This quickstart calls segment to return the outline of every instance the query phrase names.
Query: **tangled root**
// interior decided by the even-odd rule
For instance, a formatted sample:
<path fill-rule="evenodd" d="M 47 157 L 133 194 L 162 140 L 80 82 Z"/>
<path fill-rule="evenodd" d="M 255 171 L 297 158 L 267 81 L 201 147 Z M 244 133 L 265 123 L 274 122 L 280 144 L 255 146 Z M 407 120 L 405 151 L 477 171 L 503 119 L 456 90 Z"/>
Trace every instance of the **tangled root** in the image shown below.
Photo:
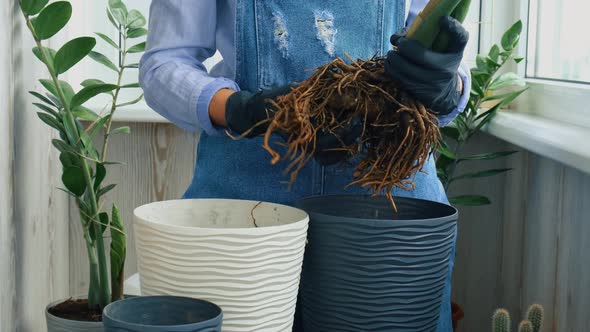
<path fill-rule="evenodd" d="M 285 171 L 290 174 L 290 182 L 295 181 L 298 173 L 316 152 L 317 134 L 321 132 L 334 134 L 341 140 L 343 147 L 339 149 L 345 151 L 350 156 L 360 156 L 351 184 L 372 190 L 373 196 L 385 195 L 396 209 L 391 192 L 396 187 L 408 190 L 414 190 L 413 176 L 416 172 L 421 171 L 431 152 L 439 142 L 440 134 L 438 126 L 438 119 L 421 104 L 412 98 L 385 73 L 383 64 L 384 58 L 354 61 L 350 64 L 339 57 L 327 64 L 318 68 L 311 77 L 297 86 L 289 93 L 272 102 L 277 110 L 272 118 L 264 138 L 264 148 L 271 154 L 273 165 L 287 158 L 290 162 Z M 351 145 L 345 145 L 338 133 L 352 125 L 362 119 L 362 133 L 358 141 Z M 286 133 L 287 151 L 282 155 L 271 146 L 270 138 L 273 133 Z"/>

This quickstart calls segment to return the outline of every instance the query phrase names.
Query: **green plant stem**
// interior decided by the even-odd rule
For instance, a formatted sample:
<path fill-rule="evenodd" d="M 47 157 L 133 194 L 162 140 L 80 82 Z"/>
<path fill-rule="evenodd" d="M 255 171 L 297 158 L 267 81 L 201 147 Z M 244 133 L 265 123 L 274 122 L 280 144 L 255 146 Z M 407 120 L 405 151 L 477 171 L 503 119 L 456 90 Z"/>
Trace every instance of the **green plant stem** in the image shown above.
<path fill-rule="evenodd" d="M 98 206 L 96 196 L 93 190 L 93 183 L 89 165 L 85 158 L 79 158 L 79 159 L 86 183 L 91 205 L 91 225 L 88 227 L 93 227 L 96 235 L 95 247 L 96 257 L 98 261 L 98 271 L 91 265 L 91 272 L 95 273 L 91 278 L 97 278 L 96 271 L 98 275 L 98 296 L 96 296 L 97 289 L 89 288 L 89 306 L 103 308 L 109 303 L 110 299 L 108 280 L 108 274 L 106 260 L 106 256 L 104 250 L 104 241 L 102 237 L 102 230 L 100 224 L 94 221 L 98 214 Z M 56 74 L 48 64 L 51 63 L 50 58 L 36 34 L 29 16 L 23 13 L 28 27 L 34 38 L 37 46 L 40 50 L 45 64 L 56 87 L 56 90 L 61 101 L 66 115 L 66 120 L 70 128 L 74 128 L 73 133 L 75 142 L 69 142 L 73 146 L 77 146 L 80 140 L 80 136 L 75 119 L 68 102 L 62 89 Z M 91 255 L 92 250 L 88 246 L 89 258 L 92 264 L 95 255 Z M 98 303 L 91 303 L 90 301 L 98 298 Z M 83 155 L 83 150 L 78 152 Z M 87 247 L 90 242 L 87 241 Z"/>
<path fill-rule="evenodd" d="M 470 109 L 466 118 L 468 131 L 466 137 L 459 137 L 456 145 L 453 152 L 456 157 L 453 161 L 450 167 L 448 175 L 444 181 L 443 186 L 448 193 L 450 186 L 453 181 L 454 174 L 456 170 L 463 149 L 467 139 L 472 136 L 475 132 L 473 128 L 475 119 L 477 112 L 480 108 L 484 98 L 485 98 L 485 94 L 483 97 L 478 97 L 475 102 L 472 109 Z M 497 70 L 488 77 L 484 84 L 482 89 L 484 92 L 488 90 L 488 87 L 498 70 L 504 66 L 511 56 L 508 56 L 503 59 L 501 63 Z"/>
<path fill-rule="evenodd" d="M 117 101 L 121 90 L 121 86 L 123 75 L 125 69 L 125 65 L 127 53 L 127 38 L 126 34 L 123 34 L 123 42 L 121 62 L 119 65 L 120 67 L 118 72 L 117 85 L 118 86 L 115 91 L 113 96 L 112 103 L 109 115 L 109 118 L 106 125 L 106 129 L 104 137 L 104 141 L 102 149 L 101 158 L 101 162 L 105 162 L 106 160 L 108 145 L 113 118 L 113 116 L 117 108 Z"/>

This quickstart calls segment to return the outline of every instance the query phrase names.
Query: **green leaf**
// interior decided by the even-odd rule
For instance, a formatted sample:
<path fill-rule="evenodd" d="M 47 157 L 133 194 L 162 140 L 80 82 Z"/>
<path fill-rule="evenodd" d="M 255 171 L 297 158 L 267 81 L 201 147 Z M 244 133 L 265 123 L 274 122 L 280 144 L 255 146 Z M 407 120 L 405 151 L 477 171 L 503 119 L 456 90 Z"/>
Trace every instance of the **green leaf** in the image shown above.
<path fill-rule="evenodd" d="M 490 50 L 489 53 L 489 57 L 492 61 L 497 62 L 498 62 L 500 51 L 499 46 L 496 44 L 494 44 Z"/>
<path fill-rule="evenodd" d="M 62 181 L 63 183 L 69 191 L 78 196 L 83 195 L 86 189 L 86 184 L 82 168 L 74 166 L 71 166 L 64 169 L 62 176 Z"/>
<path fill-rule="evenodd" d="M 130 134 L 130 127 L 126 126 L 125 126 L 114 129 L 109 134 L 109 135 L 122 134 Z"/>
<path fill-rule="evenodd" d="M 100 186 L 102 182 L 106 176 L 106 169 L 103 164 L 99 163 L 96 164 L 96 169 L 94 183 L 94 190 L 96 191 Z"/>
<path fill-rule="evenodd" d="M 143 14 L 137 10 L 130 10 L 127 17 L 127 22 L 126 26 L 130 29 L 140 28 L 146 25 L 147 21 Z"/>
<path fill-rule="evenodd" d="M 50 38 L 60 31 L 68 22 L 71 17 L 72 11 L 72 5 L 67 1 L 58 1 L 50 4 L 42 10 L 33 23 L 34 30 L 37 37 L 42 40 Z"/>
<path fill-rule="evenodd" d="M 132 63 L 134 64 L 129 64 L 124 66 L 124 68 L 136 69 L 139 68 L 139 64 L 137 63 Z"/>
<path fill-rule="evenodd" d="M 58 120 L 53 116 L 46 113 L 40 112 L 36 113 L 40 119 L 45 123 L 51 127 L 58 130 L 58 131 L 66 133 L 65 132 L 65 130 L 61 122 Z"/>
<path fill-rule="evenodd" d="M 521 20 L 519 20 L 510 27 L 503 35 L 501 40 L 501 44 L 504 50 L 510 51 L 514 49 L 518 42 L 523 29 L 523 25 Z"/>
<path fill-rule="evenodd" d="M 95 38 L 91 37 L 79 37 L 68 42 L 56 53 L 54 62 L 56 73 L 60 74 L 64 73 L 71 68 L 89 54 L 96 44 Z"/>
<path fill-rule="evenodd" d="M 86 80 L 85 80 L 80 84 L 84 87 L 86 87 L 96 85 L 106 84 L 105 82 L 99 79 L 88 79 Z"/>
<path fill-rule="evenodd" d="M 46 63 L 50 69 L 50 70 L 54 71 L 54 59 L 56 54 L 55 50 L 48 47 L 44 47 L 42 48 L 46 51 L 49 58 L 49 63 Z M 35 56 L 42 62 L 45 63 L 44 59 L 42 55 L 41 49 L 37 48 L 39 47 L 34 47 L 32 51 Z"/>
<path fill-rule="evenodd" d="M 77 106 L 79 107 L 75 107 L 72 111 L 73 115 L 77 118 L 88 121 L 95 121 L 99 118 L 98 114 L 87 108 L 82 106 Z"/>
<path fill-rule="evenodd" d="M 453 178 L 453 181 L 463 179 L 469 179 L 487 177 L 493 176 L 510 171 L 513 168 L 504 168 L 500 169 L 493 169 L 482 171 L 463 174 Z"/>
<path fill-rule="evenodd" d="M 122 107 L 132 105 L 137 103 L 141 101 L 142 100 L 144 95 L 142 94 L 135 99 L 128 102 L 123 103 L 121 104 L 117 104 L 116 107 Z"/>
<path fill-rule="evenodd" d="M 28 15 L 31 16 L 38 14 L 47 4 L 49 0 L 20 0 L 20 5 L 23 12 Z"/>
<path fill-rule="evenodd" d="M 120 24 L 117 23 L 114 18 L 112 14 L 108 8 L 106 9 L 107 15 L 107 16 L 109 20 L 116 29 L 119 30 L 120 28 Z"/>
<path fill-rule="evenodd" d="M 61 81 L 58 81 L 62 91 L 63 92 L 67 102 L 69 103 L 74 95 L 75 93 L 73 89 L 69 83 L 59 80 Z M 39 81 L 53 96 L 58 97 L 59 95 L 57 91 L 57 89 L 53 81 L 48 79 L 40 79 Z"/>
<path fill-rule="evenodd" d="M 112 15 L 117 22 L 121 25 L 125 26 L 126 25 L 128 12 L 126 7 L 122 1 L 120 0 L 109 0 L 108 5 L 109 5 L 109 9 L 112 14 Z"/>
<path fill-rule="evenodd" d="M 64 168 L 66 168 L 72 166 L 77 166 L 78 162 L 78 159 L 77 159 L 75 154 L 68 152 L 62 152 L 59 157 L 62 164 Z"/>
<path fill-rule="evenodd" d="M 491 202 L 487 197 L 478 195 L 463 195 L 461 196 L 457 196 L 449 198 L 449 202 L 453 205 L 474 206 L 478 206 L 491 204 Z"/>
<path fill-rule="evenodd" d="M 142 42 L 142 43 L 137 44 L 133 46 L 126 51 L 129 53 L 137 53 L 144 52 L 146 47 L 146 42 Z"/>
<path fill-rule="evenodd" d="M 109 37 L 102 33 L 96 32 L 95 34 L 105 41 L 110 45 L 113 47 L 118 50 L 120 49 L 120 46 L 114 41 Z"/>
<path fill-rule="evenodd" d="M 104 187 L 97 191 L 96 195 L 97 199 L 104 195 L 110 191 L 117 186 L 115 185 L 117 184 L 111 184 Z"/>
<path fill-rule="evenodd" d="M 137 81 L 136 83 L 126 84 L 121 86 L 120 88 L 140 88 L 140 85 Z"/>
<path fill-rule="evenodd" d="M 498 90 L 509 87 L 516 86 L 522 86 L 520 87 L 527 85 L 523 78 L 512 72 L 508 72 L 501 75 L 495 78 L 490 84 L 488 88 L 491 90 Z"/>
<path fill-rule="evenodd" d="M 499 109 L 509 104 L 513 101 L 528 89 L 529 88 L 525 88 L 520 90 L 504 94 L 498 95 L 493 95 L 483 100 L 490 100 L 501 99 L 501 101 L 491 109 L 489 110 L 495 109 Z M 477 120 L 485 116 L 487 112 L 483 113 L 476 117 L 476 121 Z"/>
<path fill-rule="evenodd" d="M 488 67 L 486 59 L 486 56 L 478 54 L 476 57 L 476 63 L 477 69 L 478 69 L 483 72 L 488 72 Z"/>
<path fill-rule="evenodd" d="M 108 92 L 114 90 L 119 86 L 112 84 L 103 84 L 101 85 L 93 85 L 86 87 L 81 90 L 72 98 L 71 103 L 71 107 L 74 108 L 81 105 L 90 99 L 101 93 Z"/>
<path fill-rule="evenodd" d="M 119 70 L 117 66 L 109 59 L 104 55 L 103 54 L 98 52 L 93 51 L 89 53 L 90 58 L 91 58 L 95 61 L 111 69 L 116 72 L 120 71 Z"/>
<path fill-rule="evenodd" d="M 443 134 L 444 136 L 449 137 L 457 141 L 460 137 L 460 133 L 458 128 L 454 127 L 446 126 L 448 127 L 444 127 L 440 128 L 440 130 Z"/>
<path fill-rule="evenodd" d="M 452 152 L 446 144 L 447 143 L 443 141 L 441 145 L 438 147 L 437 151 L 442 155 L 446 156 L 446 157 L 454 160 L 458 158 L 457 157 L 454 152 Z"/>
<path fill-rule="evenodd" d="M 109 224 L 109 218 L 108 213 L 104 212 L 100 212 L 102 213 L 99 213 L 99 217 L 101 229 L 101 234 L 103 234 L 108 226 Z"/>
<path fill-rule="evenodd" d="M 44 96 L 34 91 L 29 91 L 29 95 L 30 94 L 37 98 L 43 102 L 51 106 L 56 107 L 57 107 L 57 105 L 51 101 L 51 100 Z"/>
<path fill-rule="evenodd" d="M 112 295 L 112 300 L 114 301 L 123 297 L 124 269 L 126 254 L 126 241 L 124 225 L 121 219 L 119 211 L 117 207 L 113 204 L 112 213 L 112 220 L 110 230 L 111 239 L 110 254 L 110 263 Z"/>
<path fill-rule="evenodd" d="M 459 162 L 463 161 L 472 160 L 491 160 L 500 158 L 512 155 L 513 154 L 519 152 L 517 151 L 502 151 L 504 152 L 487 153 L 474 155 L 470 156 L 462 157 L 458 160 Z"/>
<path fill-rule="evenodd" d="M 521 62 L 526 58 L 522 57 L 517 57 L 515 58 L 514 59 L 515 63 L 519 64 Z"/>
<path fill-rule="evenodd" d="M 127 31 L 127 37 L 130 38 L 138 38 L 147 35 L 148 32 L 147 29 L 143 28 L 139 27 L 141 28 L 137 28 L 129 29 Z"/>
<path fill-rule="evenodd" d="M 52 145 L 54 145 L 58 151 L 63 152 L 61 153 L 68 152 L 73 154 L 77 153 L 76 152 L 73 147 L 72 147 L 65 142 L 61 140 L 57 139 L 52 139 Z"/>
<path fill-rule="evenodd" d="M 60 118 L 60 116 L 58 112 L 54 110 L 50 107 L 44 104 L 37 103 L 33 103 L 33 105 L 44 111 L 49 114 L 53 115 L 56 119 Z"/>
<path fill-rule="evenodd" d="M 103 128 L 110 117 L 110 115 L 107 115 L 103 117 L 98 119 L 90 125 L 88 133 L 88 135 L 92 138 Z"/>

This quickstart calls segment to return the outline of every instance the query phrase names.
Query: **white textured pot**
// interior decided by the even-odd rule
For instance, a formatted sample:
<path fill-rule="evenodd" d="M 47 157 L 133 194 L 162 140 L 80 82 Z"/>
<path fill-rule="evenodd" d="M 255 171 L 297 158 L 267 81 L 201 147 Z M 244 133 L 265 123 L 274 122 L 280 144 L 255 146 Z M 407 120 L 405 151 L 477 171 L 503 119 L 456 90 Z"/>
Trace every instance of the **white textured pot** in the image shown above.
<path fill-rule="evenodd" d="M 79 321 L 62 318 L 53 315 L 49 313 L 48 309 L 60 303 L 65 301 L 65 299 L 61 299 L 63 300 L 56 301 L 48 305 L 45 310 L 47 329 L 48 332 L 104 332 L 103 322 L 97 322 Z"/>
<path fill-rule="evenodd" d="M 223 332 L 267 331 L 272 332 L 291 331 L 300 277 L 309 219 L 304 211 L 283 205 L 253 201 L 214 199 L 196 199 L 157 202 L 138 207 L 134 212 L 134 228 L 142 295 L 169 295 L 188 296 L 210 301 L 222 307 L 224 317 Z"/>

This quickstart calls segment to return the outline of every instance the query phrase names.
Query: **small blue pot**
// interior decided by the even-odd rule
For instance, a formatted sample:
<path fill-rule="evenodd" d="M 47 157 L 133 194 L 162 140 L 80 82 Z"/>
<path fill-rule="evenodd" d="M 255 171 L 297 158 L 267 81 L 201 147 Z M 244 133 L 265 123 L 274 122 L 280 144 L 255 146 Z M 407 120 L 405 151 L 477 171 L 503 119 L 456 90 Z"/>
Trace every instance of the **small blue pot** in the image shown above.
<path fill-rule="evenodd" d="M 221 332 L 222 320 L 222 311 L 219 306 L 207 301 L 183 297 L 167 296 L 148 296 L 130 298 L 110 303 L 103 311 L 103 320 L 106 332 Z"/>
<path fill-rule="evenodd" d="M 457 210 L 449 205 L 423 200 L 399 197 L 394 199 L 399 213 L 395 213 L 386 198 L 357 195 L 334 195 L 313 197 L 301 200 L 296 205 L 310 215 L 307 246 L 304 259 L 298 308 L 301 319 L 297 330 L 306 332 L 327 331 L 354 332 L 365 331 L 434 331 L 439 317 L 443 292 L 450 279 L 458 217 Z"/>

